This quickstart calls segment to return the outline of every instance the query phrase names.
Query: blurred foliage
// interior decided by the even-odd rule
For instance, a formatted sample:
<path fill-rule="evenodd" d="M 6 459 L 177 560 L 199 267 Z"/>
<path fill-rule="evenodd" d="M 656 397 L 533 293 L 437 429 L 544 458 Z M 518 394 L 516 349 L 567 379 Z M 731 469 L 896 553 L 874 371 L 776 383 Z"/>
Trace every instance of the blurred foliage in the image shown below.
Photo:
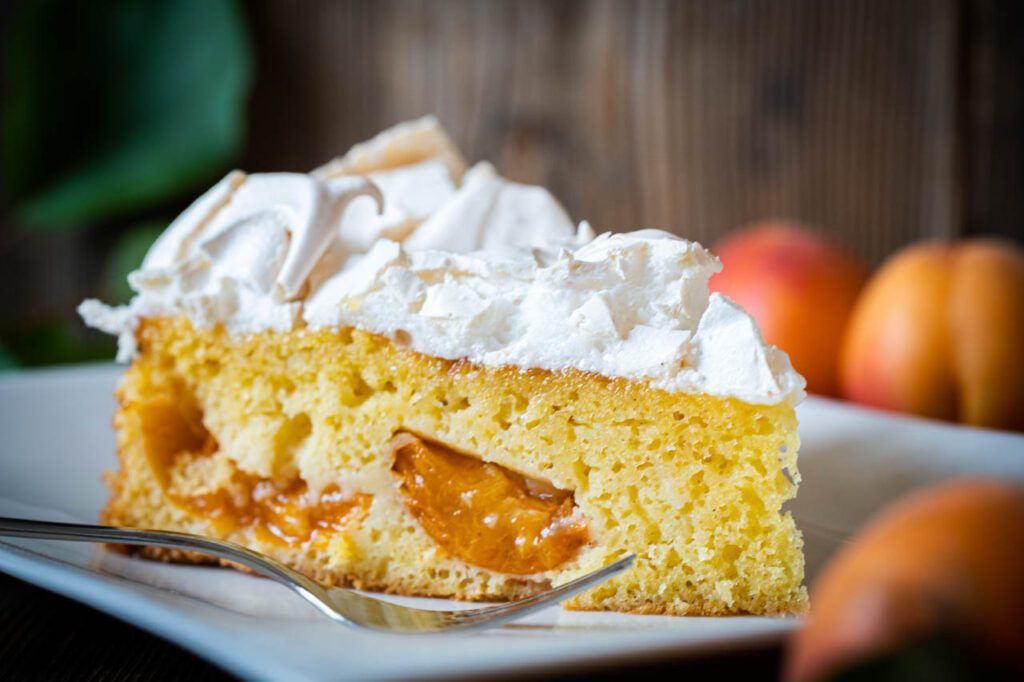
<path fill-rule="evenodd" d="M 0 346 L 0 371 L 15 368 L 18 364 L 17 360 L 9 350 L 2 346 Z"/>
<path fill-rule="evenodd" d="M 127 303 L 133 294 L 128 284 L 127 278 L 128 274 L 139 267 L 150 247 L 169 224 L 167 220 L 151 220 L 132 226 L 120 235 L 113 247 L 106 263 L 104 278 L 104 296 L 108 303 Z"/>
<path fill-rule="evenodd" d="M 0 369 L 9 369 L 19 366 L 35 366 L 51 364 L 111 360 L 116 347 L 116 340 L 90 332 L 80 323 L 74 324 L 61 320 L 46 320 L 4 331 L 5 347 L 0 349 Z M 3 365 L 5 359 L 9 364 Z"/>
<path fill-rule="evenodd" d="M 245 135 L 245 112 L 252 79 L 252 49 L 241 10 L 236 0 L 31 0 L 24 3 L 3 42 L 9 68 L 0 117 L 0 160 L 6 197 L 16 211 L 16 223 L 29 230 L 118 230 L 95 292 L 111 303 L 124 303 L 132 296 L 125 276 L 140 265 L 146 251 L 169 221 L 163 214 L 169 204 L 182 200 L 225 171 L 241 150 Z M 0 368 L 111 358 L 114 340 L 90 331 L 65 311 L 59 319 L 0 319 Z"/>
<path fill-rule="evenodd" d="M 239 151 L 244 135 L 244 108 L 251 75 L 250 46 L 238 6 L 232 0 L 63 0 L 27 2 L 7 41 L 10 91 L 2 118 L 3 163 L 9 191 L 24 224 L 43 228 L 79 228 L 145 208 L 196 186 L 224 167 Z"/>

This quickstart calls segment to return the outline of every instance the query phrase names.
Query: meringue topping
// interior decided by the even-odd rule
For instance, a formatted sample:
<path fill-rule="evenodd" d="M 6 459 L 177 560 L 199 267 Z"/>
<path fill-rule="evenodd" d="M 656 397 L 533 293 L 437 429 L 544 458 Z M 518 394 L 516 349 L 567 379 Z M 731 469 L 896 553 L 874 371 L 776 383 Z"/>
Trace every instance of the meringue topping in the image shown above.
<path fill-rule="evenodd" d="M 90 299 L 78 308 L 87 324 L 119 336 L 119 361 L 134 355 L 134 332 L 141 317 L 185 315 L 200 329 L 222 324 L 230 333 L 352 326 L 400 340 L 414 350 L 446 359 L 465 359 L 487 365 L 580 370 L 639 380 L 670 391 L 703 392 L 761 404 L 802 399 L 804 383 L 783 352 L 765 343 L 749 315 L 726 298 L 708 293 L 708 279 L 721 265 L 699 245 L 657 230 L 595 236 L 586 221 L 575 227 L 557 200 L 544 188 L 509 182 L 484 162 L 467 171 L 461 157 L 433 118 L 400 125 L 311 173 L 244 174 L 235 170 L 193 203 L 159 238 L 129 282 L 137 294 L 127 306 L 111 307 Z"/>

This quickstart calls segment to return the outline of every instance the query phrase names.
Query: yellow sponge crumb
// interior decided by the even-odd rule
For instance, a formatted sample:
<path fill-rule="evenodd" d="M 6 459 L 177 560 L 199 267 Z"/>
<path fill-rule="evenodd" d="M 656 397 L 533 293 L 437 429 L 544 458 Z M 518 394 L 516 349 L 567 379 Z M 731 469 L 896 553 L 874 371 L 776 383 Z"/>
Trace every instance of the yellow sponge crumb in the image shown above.
<path fill-rule="evenodd" d="M 798 481 L 796 419 L 792 405 L 751 405 L 738 400 L 665 392 L 638 382 L 580 372 L 488 367 L 428 357 L 409 351 L 384 338 L 353 329 L 277 332 L 232 336 L 221 330 L 195 330 L 185 318 L 145 320 L 137 333 L 141 351 L 121 383 L 116 425 L 122 469 L 111 479 L 113 494 L 104 515 L 108 523 L 170 529 L 216 536 L 249 545 L 323 581 L 407 594 L 478 599 L 518 598 L 565 581 L 631 552 L 639 555 L 635 568 L 573 600 L 570 608 L 682 615 L 794 613 L 804 609 L 802 540 L 783 504 L 795 495 Z M 570 494 L 589 532 L 589 542 L 572 558 L 548 571 L 525 575 L 508 575 L 475 566 L 433 541 L 413 516 L 393 468 L 392 437 L 401 430 L 414 433 Z M 147 549 L 145 555 L 188 561 L 194 557 Z"/>

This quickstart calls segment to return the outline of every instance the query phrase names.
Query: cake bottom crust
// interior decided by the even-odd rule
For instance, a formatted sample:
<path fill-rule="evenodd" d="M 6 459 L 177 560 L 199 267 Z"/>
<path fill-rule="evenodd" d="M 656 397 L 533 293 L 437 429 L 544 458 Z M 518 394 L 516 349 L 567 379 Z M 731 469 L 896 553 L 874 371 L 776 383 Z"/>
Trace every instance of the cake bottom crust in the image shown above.
<path fill-rule="evenodd" d="M 336 571 L 325 571 L 314 564 L 303 565 L 290 563 L 290 567 L 325 586 L 348 588 L 399 596 L 434 598 L 446 598 L 469 602 L 494 602 L 496 597 L 473 592 L 441 594 L 432 589 L 422 589 L 414 585 L 405 586 L 400 584 L 367 582 L 354 575 L 340 574 Z M 770 611 L 754 614 L 744 612 L 726 613 L 716 610 L 704 610 L 697 604 L 684 609 L 675 608 L 670 604 L 661 604 L 642 599 L 638 600 L 617 600 L 595 605 L 569 600 L 562 604 L 567 611 L 612 611 L 635 615 L 656 615 L 682 617 L 714 617 L 728 615 L 756 615 L 781 616 L 805 613 L 806 607 L 799 604 L 790 610 Z M 122 545 L 107 545 L 111 548 L 126 554 L 165 563 L 217 566 L 254 574 L 250 568 L 229 561 L 210 557 L 194 552 L 148 547 L 130 547 Z M 544 584 L 525 581 L 519 584 L 509 584 L 499 601 L 513 601 L 528 598 L 551 588 L 550 583 Z"/>
<path fill-rule="evenodd" d="M 496 596 L 467 591 L 463 593 L 441 594 L 432 589 L 423 589 L 416 584 L 404 585 L 392 582 L 368 582 L 358 575 L 324 569 L 315 562 L 304 562 L 287 561 L 289 567 L 327 587 L 349 588 L 399 596 L 437 598 L 446 598 L 470 602 L 487 602 L 496 600 Z M 223 567 L 246 573 L 255 574 L 253 570 L 237 563 L 195 552 L 154 547 L 142 547 L 110 544 L 106 547 L 124 554 L 162 563 Z M 552 585 L 526 581 L 508 583 L 499 601 L 524 599 L 549 589 Z M 665 613 L 662 615 L 687 615 Z"/>

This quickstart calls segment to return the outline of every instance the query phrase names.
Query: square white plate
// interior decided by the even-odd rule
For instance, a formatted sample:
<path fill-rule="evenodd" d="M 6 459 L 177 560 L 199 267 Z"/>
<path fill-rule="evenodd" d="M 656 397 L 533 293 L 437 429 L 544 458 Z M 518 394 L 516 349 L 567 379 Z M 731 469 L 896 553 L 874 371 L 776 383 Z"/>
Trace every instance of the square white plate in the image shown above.
<path fill-rule="evenodd" d="M 0 570 L 82 601 L 167 638 L 244 677 L 258 679 L 354 679 L 439 678 L 585 666 L 658 655 L 689 655 L 780 639 L 799 625 L 799 618 L 680 618 L 568 612 L 555 608 L 503 628 L 473 635 L 401 636 L 366 633 L 334 625 L 284 589 L 255 577 L 223 569 L 165 565 L 128 558 L 93 545 L 0 539 Z M 1024 480 L 1024 436 L 884 415 L 812 397 L 800 407 L 802 445 L 800 465 L 804 480 L 792 510 L 805 532 L 809 580 L 846 536 L 887 500 L 924 483 L 964 474 L 988 474 Z M 113 388 L 122 368 L 101 365 L 10 374 L 0 377 L 0 515 L 94 523 L 107 495 L 100 473 L 116 466 L 110 420 L 114 409 Z"/>

